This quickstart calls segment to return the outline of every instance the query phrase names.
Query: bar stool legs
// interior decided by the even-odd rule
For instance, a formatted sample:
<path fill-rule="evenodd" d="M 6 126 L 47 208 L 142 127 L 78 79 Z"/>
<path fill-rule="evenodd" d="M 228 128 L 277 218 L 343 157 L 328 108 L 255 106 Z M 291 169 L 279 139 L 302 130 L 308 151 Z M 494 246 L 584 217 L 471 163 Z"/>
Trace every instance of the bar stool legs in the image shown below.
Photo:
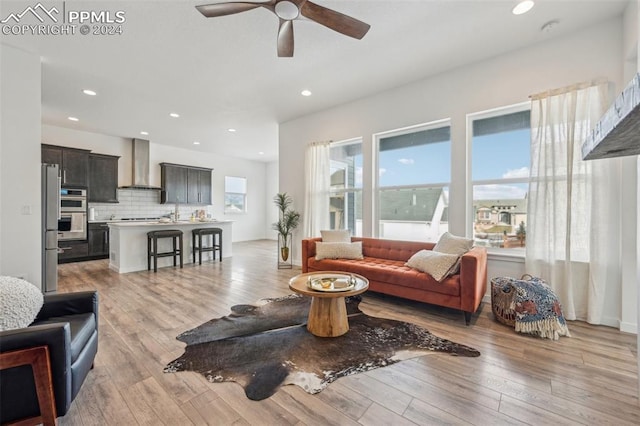
<path fill-rule="evenodd" d="M 154 272 L 157 272 L 157 261 L 158 257 L 173 256 L 173 266 L 177 267 L 177 259 L 179 256 L 180 262 L 180 268 L 183 268 L 183 232 L 179 230 L 162 230 L 160 231 L 152 231 L 147 233 L 148 242 L 147 247 L 148 251 L 147 256 L 148 270 L 151 270 L 151 257 L 153 257 L 153 264 Z M 163 238 L 172 238 L 172 251 L 158 253 L 158 239 Z"/>
<path fill-rule="evenodd" d="M 196 253 L 198 254 L 200 266 L 202 263 L 202 253 L 210 251 L 213 252 L 213 261 L 216 257 L 216 251 L 219 251 L 220 262 L 222 262 L 222 229 L 218 228 L 200 228 L 192 230 L 192 247 L 193 261 L 195 264 L 196 258 Z M 211 246 L 203 246 L 202 236 L 212 235 Z"/>

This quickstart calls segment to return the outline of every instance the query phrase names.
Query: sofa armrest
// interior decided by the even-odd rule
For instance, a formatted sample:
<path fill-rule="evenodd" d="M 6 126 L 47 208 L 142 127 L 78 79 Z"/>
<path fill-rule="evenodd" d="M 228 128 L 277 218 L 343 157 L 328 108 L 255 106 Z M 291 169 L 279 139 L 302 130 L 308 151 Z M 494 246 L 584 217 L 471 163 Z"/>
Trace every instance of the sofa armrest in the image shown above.
<path fill-rule="evenodd" d="M 40 346 L 47 346 L 48 348 L 55 401 L 58 413 L 65 413 L 59 409 L 71 398 L 72 387 L 71 374 L 71 338 L 70 325 L 67 321 L 58 323 L 37 325 L 19 329 L 8 330 L 0 332 L 0 352 L 6 352 Z M 37 401 L 33 393 L 33 387 L 26 385 L 33 382 L 33 374 L 31 368 L 17 367 L 0 371 L 0 386 L 2 394 L 2 422 L 10 418 L 19 418 L 37 413 L 32 413 L 29 401 Z"/>
<path fill-rule="evenodd" d="M 45 320 L 52 317 L 56 317 L 68 315 L 87 313 L 94 313 L 96 322 L 98 322 L 98 310 L 99 300 L 97 291 L 88 291 L 84 292 L 62 293 L 57 294 L 45 295 L 43 305 L 35 320 Z"/>
<path fill-rule="evenodd" d="M 474 247 L 461 257 L 460 272 L 461 310 L 472 313 L 476 311 L 482 300 L 486 292 L 487 284 L 487 253 L 485 248 L 481 247 Z"/>
<path fill-rule="evenodd" d="M 316 253 L 316 242 L 323 240 L 319 238 L 310 238 L 302 239 L 302 247 L 301 256 L 302 270 L 303 274 L 308 272 L 308 257 L 315 257 Z"/>

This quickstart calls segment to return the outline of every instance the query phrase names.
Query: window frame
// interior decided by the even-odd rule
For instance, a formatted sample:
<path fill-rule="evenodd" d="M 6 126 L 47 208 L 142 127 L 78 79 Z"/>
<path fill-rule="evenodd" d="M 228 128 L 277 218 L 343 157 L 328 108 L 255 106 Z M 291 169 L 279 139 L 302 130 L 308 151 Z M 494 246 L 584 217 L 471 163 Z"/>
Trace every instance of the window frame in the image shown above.
<path fill-rule="evenodd" d="M 465 217 L 466 219 L 465 230 L 467 238 L 473 238 L 474 206 L 474 186 L 488 185 L 517 184 L 529 183 L 529 178 L 510 178 L 473 180 L 473 125 L 474 121 L 531 110 L 531 102 L 527 101 L 477 112 L 467 114 L 466 119 L 466 141 L 467 175 L 466 190 L 467 194 L 466 199 L 466 209 Z M 517 248 L 486 247 L 489 254 L 510 255 L 524 258 L 525 248 Z"/>
<path fill-rule="evenodd" d="M 451 118 L 445 118 L 382 132 L 373 134 L 372 165 L 373 165 L 372 206 L 370 230 L 370 234 L 375 238 L 380 238 L 380 191 L 414 189 L 447 188 L 450 192 L 452 181 L 452 171 L 450 171 L 449 181 L 411 185 L 380 186 L 380 145 L 381 139 L 412 133 L 444 127 L 449 127 L 450 133 L 452 129 Z M 450 137 L 450 162 L 453 158 L 453 143 Z M 448 192 L 445 198 L 450 199 Z"/>
<path fill-rule="evenodd" d="M 329 190 L 329 197 L 343 195 L 346 200 L 346 194 L 351 193 L 355 196 L 359 192 L 361 196 L 362 201 L 363 190 L 363 186 L 361 187 L 353 186 L 355 187 L 349 187 L 345 184 L 343 188 L 335 190 L 330 187 Z M 364 146 L 362 137 L 357 137 L 344 140 L 333 142 L 330 143 L 329 149 L 337 148 L 341 146 L 353 145 L 360 144 L 361 152 Z M 357 233 L 357 219 L 354 217 L 354 225 L 356 229 L 350 230 L 353 236 L 364 236 L 364 216 L 363 212 L 360 212 L 361 220 L 361 232 Z M 334 164 L 339 163 L 339 160 L 334 160 L 330 159 L 330 169 Z M 347 214 L 345 214 L 344 225 L 348 225 Z M 348 229 L 350 228 L 344 227 L 340 229 Z M 363 152 L 359 155 L 362 155 L 364 160 Z M 361 208 L 363 207 L 361 202 Z"/>
<path fill-rule="evenodd" d="M 246 177 L 225 175 L 224 178 L 224 214 L 247 214 L 248 210 L 248 199 L 247 194 L 248 180 Z M 227 191 L 227 178 L 240 179 L 244 179 L 244 187 L 245 191 L 244 193 L 238 192 L 233 192 Z M 228 209 L 227 204 L 227 195 L 242 196 L 243 202 L 243 210 L 239 211 Z"/>

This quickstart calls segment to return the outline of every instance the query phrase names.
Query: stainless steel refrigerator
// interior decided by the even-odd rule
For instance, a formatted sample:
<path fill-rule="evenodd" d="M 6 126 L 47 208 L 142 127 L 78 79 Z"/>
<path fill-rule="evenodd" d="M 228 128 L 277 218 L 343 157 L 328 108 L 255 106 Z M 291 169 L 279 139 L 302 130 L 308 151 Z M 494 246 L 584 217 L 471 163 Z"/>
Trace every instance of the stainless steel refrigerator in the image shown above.
<path fill-rule="evenodd" d="M 60 182 L 58 165 L 50 164 L 42 164 L 42 274 L 42 291 L 45 293 L 57 291 L 58 238 L 58 221 L 60 218 Z"/>

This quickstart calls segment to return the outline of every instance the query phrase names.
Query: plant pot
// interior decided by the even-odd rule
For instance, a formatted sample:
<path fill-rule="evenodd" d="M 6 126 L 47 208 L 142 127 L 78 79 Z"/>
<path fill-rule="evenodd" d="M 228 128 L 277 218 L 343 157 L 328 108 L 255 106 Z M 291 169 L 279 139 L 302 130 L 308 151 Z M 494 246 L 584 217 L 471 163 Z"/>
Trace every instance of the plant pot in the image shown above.
<path fill-rule="evenodd" d="M 280 252 L 281 250 L 281 257 L 282 261 L 287 261 L 289 256 L 289 247 L 281 247 Z"/>

